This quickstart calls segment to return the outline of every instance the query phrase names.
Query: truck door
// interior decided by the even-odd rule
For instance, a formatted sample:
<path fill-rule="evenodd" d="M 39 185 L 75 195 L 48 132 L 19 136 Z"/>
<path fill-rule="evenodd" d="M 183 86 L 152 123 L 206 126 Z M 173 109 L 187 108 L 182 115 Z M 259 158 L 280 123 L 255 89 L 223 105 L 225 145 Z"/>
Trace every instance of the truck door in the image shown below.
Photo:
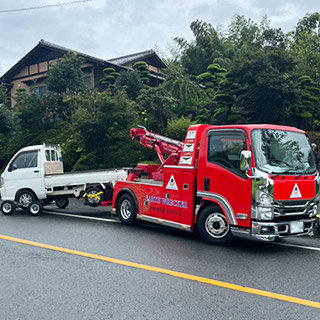
<path fill-rule="evenodd" d="M 6 195 L 12 199 L 13 199 L 17 191 L 23 189 L 30 189 L 34 191 L 37 196 L 41 199 L 45 197 L 43 182 L 43 170 L 40 165 L 40 150 L 34 150 L 22 152 L 17 154 L 11 162 L 8 167 L 5 176 L 5 183 Z"/>
<path fill-rule="evenodd" d="M 194 186 L 195 176 L 195 172 L 194 168 L 190 167 L 191 168 L 186 167 L 172 166 L 173 167 L 167 166 L 164 171 L 164 196 L 162 200 L 162 217 L 163 219 L 178 223 L 181 223 L 188 226 L 192 226 L 193 221 L 194 205 L 194 199 L 195 191 Z"/>
<path fill-rule="evenodd" d="M 202 155 L 199 166 L 198 187 L 199 195 L 206 195 L 215 202 L 219 203 L 225 212 L 230 224 L 235 224 L 245 227 L 250 227 L 251 195 L 251 179 L 247 178 L 246 174 L 240 170 L 240 154 L 242 150 L 248 149 L 246 134 L 243 130 L 215 129 L 208 131 L 206 138 L 205 148 L 201 153 Z"/>

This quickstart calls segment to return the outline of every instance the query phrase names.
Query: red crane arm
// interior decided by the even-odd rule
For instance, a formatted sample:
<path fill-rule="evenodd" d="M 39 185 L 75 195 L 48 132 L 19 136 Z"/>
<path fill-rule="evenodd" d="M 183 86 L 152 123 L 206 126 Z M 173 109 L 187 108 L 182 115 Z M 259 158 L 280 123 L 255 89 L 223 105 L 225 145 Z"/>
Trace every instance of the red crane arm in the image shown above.
<path fill-rule="evenodd" d="M 131 128 L 130 133 L 131 139 L 137 141 L 145 147 L 155 150 L 162 164 L 166 161 L 163 154 L 168 154 L 177 153 L 182 150 L 183 142 L 176 140 L 172 139 L 159 135 L 147 130 L 143 126 L 138 128 Z"/>

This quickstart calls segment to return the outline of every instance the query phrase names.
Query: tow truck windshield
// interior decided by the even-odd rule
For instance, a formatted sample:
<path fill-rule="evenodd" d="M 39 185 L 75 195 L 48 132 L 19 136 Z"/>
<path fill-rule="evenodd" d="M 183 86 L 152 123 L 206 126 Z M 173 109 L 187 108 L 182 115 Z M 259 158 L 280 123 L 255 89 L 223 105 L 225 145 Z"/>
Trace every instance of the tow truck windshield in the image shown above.
<path fill-rule="evenodd" d="M 270 174 L 300 174 L 298 175 L 307 174 L 312 174 L 316 172 L 316 167 L 314 158 L 311 147 L 305 135 L 299 132 L 268 129 L 256 129 L 251 132 L 254 149 L 255 165 L 259 169 Z"/>

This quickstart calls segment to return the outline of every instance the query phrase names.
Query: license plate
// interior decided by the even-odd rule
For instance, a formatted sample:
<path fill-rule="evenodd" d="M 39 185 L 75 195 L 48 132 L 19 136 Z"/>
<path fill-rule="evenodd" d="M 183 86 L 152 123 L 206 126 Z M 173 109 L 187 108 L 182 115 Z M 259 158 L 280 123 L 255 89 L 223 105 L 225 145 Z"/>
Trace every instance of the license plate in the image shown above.
<path fill-rule="evenodd" d="M 291 234 L 298 233 L 302 233 L 304 230 L 304 225 L 303 221 L 292 221 L 294 222 L 290 222 L 290 232 Z"/>

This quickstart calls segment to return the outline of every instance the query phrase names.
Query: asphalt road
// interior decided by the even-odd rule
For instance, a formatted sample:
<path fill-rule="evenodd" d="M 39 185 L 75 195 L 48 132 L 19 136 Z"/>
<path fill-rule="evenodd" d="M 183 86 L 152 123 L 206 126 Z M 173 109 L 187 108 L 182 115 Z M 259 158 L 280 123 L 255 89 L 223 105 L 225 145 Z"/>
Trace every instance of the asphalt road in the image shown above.
<path fill-rule="evenodd" d="M 92 208 L 72 202 L 70 207 L 64 210 L 48 207 L 42 216 L 32 217 L 19 210 L 11 216 L 0 216 L 0 319 L 8 320 L 61 319 L 232 319 L 319 319 L 320 283 L 318 272 L 320 261 L 320 239 L 307 237 L 291 238 L 276 244 L 244 241 L 238 241 L 231 246 L 225 247 L 207 245 L 198 236 L 154 225 L 142 224 L 128 227 L 123 225 L 104 207 Z"/>

